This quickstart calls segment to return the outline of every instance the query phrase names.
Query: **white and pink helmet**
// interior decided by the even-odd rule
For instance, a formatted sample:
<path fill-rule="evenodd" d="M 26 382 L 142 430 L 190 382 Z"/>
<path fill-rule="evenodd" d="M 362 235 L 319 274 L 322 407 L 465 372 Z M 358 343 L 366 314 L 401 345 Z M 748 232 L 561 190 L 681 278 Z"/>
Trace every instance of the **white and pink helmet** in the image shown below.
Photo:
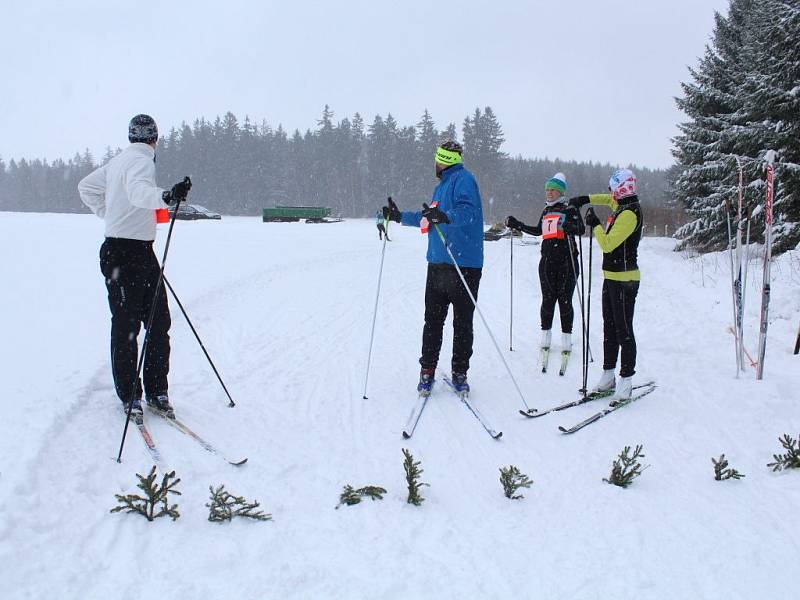
<path fill-rule="evenodd" d="M 613 173 L 609 181 L 609 188 L 612 193 L 614 199 L 618 201 L 624 198 L 636 195 L 636 176 L 630 169 L 619 169 Z"/>

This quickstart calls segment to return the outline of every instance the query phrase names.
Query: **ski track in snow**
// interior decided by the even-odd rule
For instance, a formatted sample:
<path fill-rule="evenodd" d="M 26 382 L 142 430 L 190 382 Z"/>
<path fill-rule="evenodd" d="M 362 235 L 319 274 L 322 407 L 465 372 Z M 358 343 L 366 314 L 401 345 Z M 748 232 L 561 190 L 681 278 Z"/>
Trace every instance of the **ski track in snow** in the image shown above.
<path fill-rule="evenodd" d="M 153 416 L 147 420 L 167 468 L 177 470 L 181 519 L 149 523 L 137 516 L 109 514 L 114 494 L 135 491 L 135 472 L 146 473 L 153 464 L 136 429 L 129 430 L 122 464 L 115 463 L 123 422 L 108 367 L 108 310 L 97 258 L 103 223 L 91 216 L 0 213 L 0 241 L 11 287 L 2 297 L 6 343 L 2 356 L 6 412 L 0 444 L 0 575 L 3 598 L 191 598 L 412 598 L 515 597 L 570 598 L 781 598 L 794 586 L 800 521 L 794 500 L 800 491 L 798 473 L 773 473 L 765 466 L 780 449 L 778 435 L 800 433 L 797 403 L 798 358 L 791 355 L 800 309 L 796 256 L 781 257 L 774 270 L 765 381 L 756 383 L 753 370 L 735 380 L 729 280 L 725 255 L 693 258 L 672 251 L 672 240 L 645 237 L 640 250 L 643 280 L 636 311 L 639 380 L 658 379 L 658 391 L 571 436 L 560 435 L 556 425 L 570 425 L 603 408 L 602 400 L 530 421 L 517 414 L 521 402 L 478 316 L 470 377 L 475 405 L 504 437 L 496 442 L 440 380 L 411 441 L 400 436 L 415 396 L 425 283 L 424 238 L 414 230 L 391 225 L 367 398 L 361 399 L 381 246 L 371 219 L 331 225 L 267 224 L 246 217 L 176 225 L 166 272 L 238 405 L 233 410 L 173 301 L 170 394 L 181 419 L 232 458 L 250 457 L 246 467 L 233 468 Z M 566 377 L 538 373 L 538 246 L 515 244 L 514 353 L 508 351 L 509 266 L 507 241 L 485 243 L 486 262 L 478 299 L 530 406 L 542 409 L 574 397 L 581 378 L 578 300 L 573 357 Z M 214 524 L 207 522 L 208 485 L 219 485 L 260 502 L 275 522 Z M 602 483 L 622 446 L 643 443 L 648 467 L 628 491 Z M 602 364 L 600 251 L 594 247 L 590 385 Z M 419 508 L 406 504 L 401 450 L 405 446 L 422 462 L 425 503 Z M 515 463 L 535 481 L 521 502 L 504 499 L 497 469 Z M 757 344 L 760 268 L 753 258 L 748 286 L 746 347 L 753 352 Z M 333 510 L 344 484 L 386 486 L 385 500 Z M 715 483 L 710 457 L 724 453 L 746 479 Z M 448 374 L 452 331 L 448 318 L 439 371 Z M 157 254 L 161 256 L 166 229 L 160 229 Z"/>

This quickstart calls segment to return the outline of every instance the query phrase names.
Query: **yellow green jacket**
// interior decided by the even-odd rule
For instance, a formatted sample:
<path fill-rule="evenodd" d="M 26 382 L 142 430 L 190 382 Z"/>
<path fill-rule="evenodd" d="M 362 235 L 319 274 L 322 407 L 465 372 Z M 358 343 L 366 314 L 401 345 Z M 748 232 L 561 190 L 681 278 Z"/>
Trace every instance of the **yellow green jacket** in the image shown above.
<path fill-rule="evenodd" d="M 594 227 L 593 232 L 603 253 L 603 274 L 606 279 L 617 281 L 640 281 L 640 272 L 638 266 L 638 247 L 642 232 L 643 218 L 640 205 L 637 197 L 633 196 L 616 201 L 611 194 L 594 194 L 589 196 L 590 204 L 608 206 L 612 211 L 605 228 L 600 225 Z"/>

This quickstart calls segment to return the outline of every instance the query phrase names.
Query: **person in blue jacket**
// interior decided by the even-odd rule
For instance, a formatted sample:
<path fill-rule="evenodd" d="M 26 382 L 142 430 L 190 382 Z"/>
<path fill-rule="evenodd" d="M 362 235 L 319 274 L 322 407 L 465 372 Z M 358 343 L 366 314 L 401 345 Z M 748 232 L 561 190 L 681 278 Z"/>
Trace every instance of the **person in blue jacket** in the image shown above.
<path fill-rule="evenodd" d="M 447 141 L 438 148 L 435 157 L 435 173 L 440 181 L 433 193 L 431 204 L 416 212 L 400 211 L 391 198 L 383 210 L 384 217 L 407 226 L 418 227 L 428 238 L 427 259 L 428 263 L 425 299 L 425 320 L 422 338 L 421 368 L 418 391 L 423 394 L 431 392 L 442 343 L 443 328 L 450 304 L 453 304 L 453 318 L 452 381 L 457 391 L 469 391 L 467 375 L 473 350 L 473 316 L 475 307 L 436 228 L 440 229 L 473 297 L 477 298 L 483 263 L 483 218 L 481 196 L 475 177 L 464 166 L 462 160 L 463 147 L 455 141 Z"/>

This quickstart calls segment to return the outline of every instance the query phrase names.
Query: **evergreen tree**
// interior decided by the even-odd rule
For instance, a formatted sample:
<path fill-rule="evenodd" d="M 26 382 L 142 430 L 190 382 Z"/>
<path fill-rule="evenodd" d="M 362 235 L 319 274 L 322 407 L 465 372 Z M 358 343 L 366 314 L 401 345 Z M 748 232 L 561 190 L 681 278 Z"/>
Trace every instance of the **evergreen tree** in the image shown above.
<path fill-rule="evenodd" d="M 405 457 L 403 463 L 408 489 L 407 502 L 416 506 L 420 506 L 425 499 L 420 493 L 421 487 L 430 485 L 420 481 L 421 476 L 424 471 L 420 467 L 421 462 L 415 461 L 409 450 L 404 448 L 402 451 Z"/>
<path fill-rule="evenodd" d="M 387 493 L 387 490 L 381 487 L 371 485 L 356 489 L 349 484 L 344 486 L 342 493 L 340 495 L 340 500 L 335 508 L 337 509 L 342 505 L 346 505 L 350 506 L 360 503 L 363 498 L 369 498 L 373 500 L 383 500 L 383 495 Z"/>
<path fill-rule="evenodd" d="M 630 446 L 626 446 L 613 463 L 611 472 L 608 478 L 603 478 L 604 482 L 621 487 L 626 488 L 632 483 L 635 478 L 639 477 L 646 467 L 642 467 L 639 459 L 645 456 L 642 451 L 642 445 L 637 445 L 632 455 Z"/>
<path fill-rule="evenodd" d="M 0 159 L 0 211 L 10 210 L 9 201 L 10 200 L 7 194 L 7 179 L 6 166 L 1 156 Z"/>
<path fill-rule="evenodd" d="M 800 92 L 800 4 L 783 0 L 763 0 L 757 3 L 752 19 L 752 34 L 748 45 L 751 49 L 748 70 L 743 87 L 744 110 L 736 131 L 737 136 L 744 139 L 748 147 L 753 149 L 753 174 L 763 184 L 759 187 L 750 186 L 759 191 L 762 201 L 765 194 L 765 155 L 770 150 L 776 150 L 777 161 L 775 166 L 773 252 L 777 254 L 795 247 L 800 241 Z"/>
<path fill-rule="evenodd" d="M 429 170 L 425 173 L 426 169 L 419 169 L 416 164 L 419 154 L 415 127 L 409 126 L 397 130 L 395 150 L 393 158 L 394 166 L 394 182 L 393 186 L 397 191 L 397 197 L 419 207 L 422 201 L 430 194 L 430 185 L 425 183 L 432 181 L 425 176 L 433 171 L 433 154 L 429 155 L 428 160 Z"/>
<path fill-rule="evenodd" d="M 510 499 L 520 499 L 524 498 L 524 494 L 516 494 L 522 488 L 529 488 L 533 483 L 529 476 L 521 472 L 518 467 L 511 465 L 508 467 L 500 468 L 500 480 L 506 497 Z"/>
<path fill-rule="evenodd" d="M 154 465 L 147 477 L 137 473 L 136 475 L 139 480 L 138 486 L 146 495 L 142 496 L 136 494 L 114 495 L 120 505 L 110 510 L 111 513 L 122 512 L 142 514 L 149 522 L 163 516 L 170 516 L 173 521 L 180 517 L 177 504 L 169 506 L 169 495 L 182 495 L 174 488 L 181 480 L 175 478 L 175 472 L 171 471 L 163 476 L 161 485 L 156 484 L 156 466 Z M 160 507 L 156 513 L 157 506 Z"/>
<path fill-rule="evenodd" d="M 680 229 L 677 235 L 683 239 L 682 247 L 691 246 L 701 250 L 722 249 L 727 243 L 725 200 L 733 197 L 738 183 L 737 156 L 725 135 L 742 105 L 740 91 L 745 77 L 740 67 L 748 51 L 746 44 L 754 0 L 731 0 L 728 17 L 715 13 L 715 27 L 712 41 L 696 69 L 690 69 L 692 83 L 682 83 L 684 95 L 677 100 L 677 105 L 691 120 L 678 126 L 682 133 L 673 140 L 675 146 L 673 153 L 677 161 L 679 173 L 674 184 L 677 198 L 684 203 L 693 220 Z"/>
<path fill-rule="evenodd" d="M 728 479 L 740 479 L 745 477 L 745 475 L 730 467 L 728 462 L 723 453 L 718 459 L 711 458 L 714 467 L 715 475 L 715 480 L 720 481 Z"/>
<path fill-rule="evenodd" d="M 438 145 L 441 140 L 433 119 L 426 107 L 416 127 L 416 134 L 420 156 L 426 157 L 430 163 L 430 157 L 434 156 Z"/>
<path fill-rule="evenodd" d="M 380 115 L 376 115 L 368 129 L 367 140 L 368 155 L 367 162 L 367 178 L 366 189 L 369 198 L 384 198 L 388 196 L 396 196 L 396 191 L 392 189 L 391 177 L 392 171 L 391 157 L 393 149 L 392 133 L 386 122 Z"/>
<path fill-rule="evenodd" d="M 263 137 L 259 137 L 256 127 L 250 121 L 246 115 L 239 132 L 239 138 L 236 144 L 236 160 L 237 168 L 234 174 L 234 186 L 238 181 L 245 184 L 239 186 L 240 190 L 238 194 L 237 202 L 243 214 L 250 214 L 257 212 L 260 203 L 255 180 L 261 180 L 266 184 L 270 175 L 262 168 L 265 162 L 265 158 L 262 153 L 265 139 L 271 134 L 268 130 Z"/>
<path fill-rule="evenodd" d="M 785 469 L 800 469 L 800 446 L 797 439 L 792 438 L 789 434 L 784 434 L 783 438 L 779 438 L 780 443 L 787 452 L 784 454 L 773 454 L 774 462 L 768 464 L 767 466 L 771 468 L 775 472 Z"/>
<path fill-rule="evenodd" d="M 712 42 L 696 69 L 690 69 L 693 82 L 683 84 L 684 96 L 676 101 L 691 120 L 680 125 L 681 134 L 674 139 L 674 155 L 677 162 L 673 180 L 676 196 L 683 202 L 693 219 L 677 232 L 683 240 L 681 247 L 692 246 L 702 251 L 724 248 L 727 243 L 726 201 L 737 198 L 738 164 L 744 168 L 745 202 L 749 205 L 765 202 L 765 157 L 769 149 L 777 151 L 774 206 L 774 253 L 779 253 L 795 246 L 800 239 L 800 98 L 796 91 L 800 73 L 800 5 L 786 0 L 731 0 L 727 16 L 717 15 Z M 756 228 L 756 240 L 764 228 Z"/>
<path fill-rule="evenodd" d="M 494 221 L 494 208 L 495 200 L 499 200 L 503 191 L 501 183 L 504 179 L 503 166 L 506 155 L 499 150 L 504 142 L 502 129 L 491 108 L 487 106 L 482 113 L 476 108 L 472 121 L 464 128 L 465 152 L 465 160 L 468 160 L 468 166 L 475 174 L 481 190 L 481 194 L 485 204 L 484 210 L 488 212 L 489 220 Z M 467 145 L 468 135 L 471 141 Z"/>
<path fill-rule="evenodd" d="M 337 138 L 339 133 L 332 120 L 334 114 L 326 103 L 321 117 L 317 122 L 318 126 L 314 133 L 314 137 L 310 145 L 312 157 L 311 166 L 311 176 L 315 183 L 312 193 L 312 205 L 332 206 L 340 213 L 346 195 L 340 187 L 339 182 L 341 177 L 340 158 L 337 154 Z"/>
<path fill-rule="evenodd" d="M 458 141 L 456 127 L 454 123 L 450 123 L 444 131 L 440 141 L 446 141 L 450 140 L 454 141 Z"/>
<path fill-rule="evenodd" d="M 33 179 L 30 165 L 26 159 L 22 158 L 17 166 L 15 175 L 20 192 L 18 198 L 21 205 L 26 211 L 35 210 L 35 195 L 33 185 Z"/>
<path fill-rule="evenodd" d="M 464 154 L 465 160 L 469 160 L 471 164 L 480 156 L 480 147 L 479 130 L 481 123 L 481 112 L 479 108 L 476 108 L 474 114 L 465 118 L 462 125 L 462 135 Z"/>
<path fill-rule="evenodd" d="M 220 485 L 216 489 L 209 485 L 210 497 L 210 503 L 205 505 L 209 508 L 209 513 L 208 520 L 214 522 L 221 522 L 230 521 L 235 517 L 239 517 L 248 518 L 259 521 L 265 521 L 272 520 L 271 515 L 258 510 L 261 504 L 257 501 L 250 503 L 244 497 L 231 494 L 224 488 L 224 485 Z"/>

